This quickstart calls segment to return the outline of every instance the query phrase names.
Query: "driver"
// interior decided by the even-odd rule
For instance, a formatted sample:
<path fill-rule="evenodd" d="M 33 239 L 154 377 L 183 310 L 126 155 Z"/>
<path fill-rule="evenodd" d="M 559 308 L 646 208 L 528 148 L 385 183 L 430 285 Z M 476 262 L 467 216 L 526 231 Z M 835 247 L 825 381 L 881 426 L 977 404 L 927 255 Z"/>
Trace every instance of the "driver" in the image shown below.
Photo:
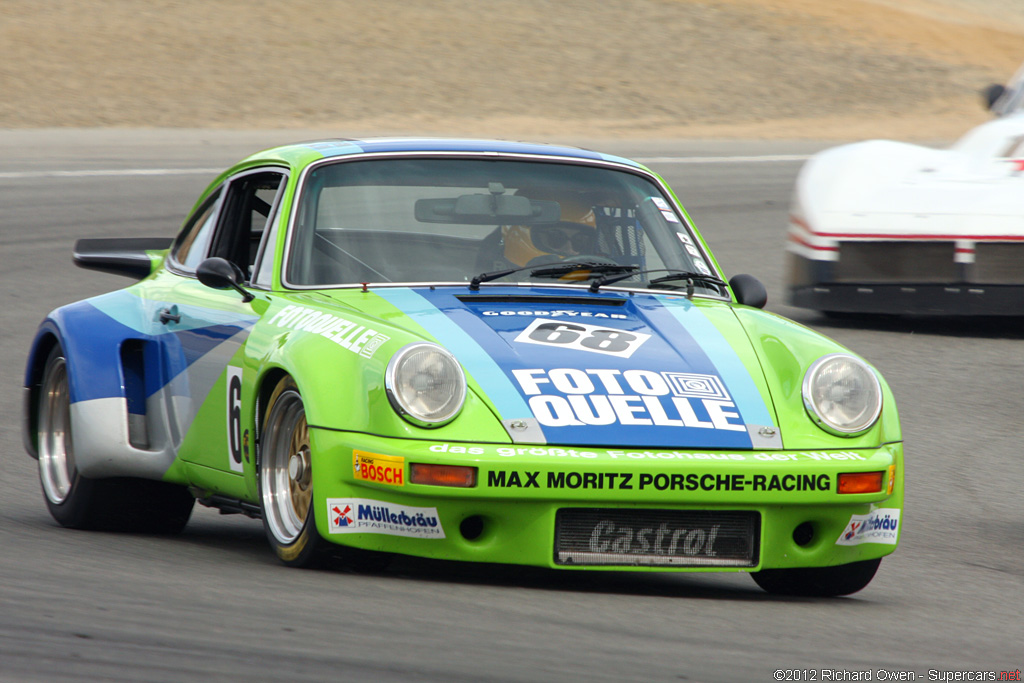
<path fill-rule="evenodd" d="M 560 220 L 554 223 L 505 226 L 501 228 L 505 260 L 517 266 L 525 266 L 536 259 L 547 257 L 538 262 L 553 262 L 584 254 L 594 254 L 597 250 L 596 220 L 592 209 L 576 198 L 555 198 L 560 206 Z M 530 193 L 530 198 L 539 198 Z"/>

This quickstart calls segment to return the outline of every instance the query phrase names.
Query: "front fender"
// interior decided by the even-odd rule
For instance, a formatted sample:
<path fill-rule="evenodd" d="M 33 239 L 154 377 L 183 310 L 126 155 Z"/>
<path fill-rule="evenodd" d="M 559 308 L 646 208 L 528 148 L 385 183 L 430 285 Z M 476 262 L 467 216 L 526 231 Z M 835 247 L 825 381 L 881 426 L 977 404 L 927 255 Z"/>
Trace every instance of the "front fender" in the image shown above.
<path fill-rule="evenodd" d="M 881 414 L 875 426 L 862 434 L 850 437 L 835 436 L 819 428 L 809 416 L 803 404 L 802 385 L 805 372 L 814 361 L 829 353 L 853 353 L 836 342 L 808 328 L 774 314 L 759 310 L 736 307 L 735 311 L 761 363 L 774 402 L 786 449 L 797 450 L 875 448 L 887 443 L 901 442 L 902 438 L 895 400 L 884 378 L 876 371 L 883 393 Z"/>
<path fill-rule="evenodd" d="M 510 439 L 491 404 L 472 377 L 467 375 L 467 395 L 462 411 L 453 421 L 441 427 L 427 428 L 416 426 L 401 418 L 391 406 L 384 385 L 385 373 L 389 359 L 409 342 L 436 340 L 417 336 L 404 329 L 346 310 L 346 321 L 375 334 L 382 341 L 368 352 L 366 343 L 352 351 L 352 341 L 362 334 L 338 336 L 316 331 L 281 329 L 270 324 L 254 330 L 248 342 L 249 360 L 261 376 L 280 370 L 292 375 L 304 399 L 307 421 L 311 426 L 400 438 L 509 443 Z"/>

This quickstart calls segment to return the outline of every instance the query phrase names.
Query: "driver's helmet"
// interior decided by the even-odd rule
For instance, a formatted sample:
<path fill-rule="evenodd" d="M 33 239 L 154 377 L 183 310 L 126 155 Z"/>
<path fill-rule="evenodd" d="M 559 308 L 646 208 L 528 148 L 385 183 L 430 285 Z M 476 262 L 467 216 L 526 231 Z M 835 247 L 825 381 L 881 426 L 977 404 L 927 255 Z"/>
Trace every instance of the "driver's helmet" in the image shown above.
<path fill-rule="evenodd" d="M 557 201 L 560 207 L 560 221 L 551 223 L 506 226 L 502 228 L 505 259 L 518 266 L 525 266 L 537 257 L 552 255 L 560 259 L 585 254 L 594 254 L 597 250 L 596 220 L 592 207 L 580 197 L 530 189 L 519 191 L 518 195 L 540 200 Z"/>

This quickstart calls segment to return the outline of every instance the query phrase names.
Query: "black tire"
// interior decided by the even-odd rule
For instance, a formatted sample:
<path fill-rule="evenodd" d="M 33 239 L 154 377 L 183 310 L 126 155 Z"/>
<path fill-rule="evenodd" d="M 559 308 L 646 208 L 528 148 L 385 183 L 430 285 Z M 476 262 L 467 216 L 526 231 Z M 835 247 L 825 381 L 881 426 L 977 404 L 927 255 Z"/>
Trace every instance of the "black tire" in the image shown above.
<path fill-rule="evenodd" d="M 317 529 L 313 501 L 312 478 L 312 457 L 303 401 L 296 385 L 290 377 L 284 377 L 277 384 L 268 401 L 259 442 L 257 473 L 261 512 L 265 532 L 271 546 L 282 563 L 292 567 L 307 568 L 320 566 L 329 555 L 329 543 L 321 538 Z"/>
<path fill-rule="evenodd" d="M 89 479 L 78 473 L 74 457 L 67 364 L 60 345 L 55 345 L 47 359 L 37 405 L 39 473 L 44 499 L 51 515 L 62 526 L 75 529 L 174 534 L 180 532 L 188 522 L 195 500 L 185 487 L 151 480 L 129 478 Z"/>
<path fill-rule="evenodd" d="M 764 590 L 771 594 L 816 597 L 827 597 L 847 595 L 860 591 L 868 585 L 874 576 L 881 562 L 881 558 L 834 566 L 817 568 L 769 569 L 750 574 L 755 582 Z"/>

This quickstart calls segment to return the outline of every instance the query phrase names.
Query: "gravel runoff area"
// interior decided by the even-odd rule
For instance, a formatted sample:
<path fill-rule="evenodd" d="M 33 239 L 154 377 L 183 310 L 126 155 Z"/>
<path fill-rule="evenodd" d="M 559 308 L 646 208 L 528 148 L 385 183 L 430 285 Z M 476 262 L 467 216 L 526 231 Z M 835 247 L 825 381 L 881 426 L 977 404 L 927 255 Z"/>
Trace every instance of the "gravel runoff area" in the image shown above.
<path fill-rule="evenodd" d="M 656 139 L 691 138 L 830 139 L 876 137 L 947 139 L 986 119 L 978 94 L 983 85 L 1008 79 L 1024 57 L 1024 0 L 478 0 L 288 0 L 0 0 L 0 129 L 82 127 L 257 129 L 326 128 L 343 134 L 425 134 L 552 138 Z"/>

